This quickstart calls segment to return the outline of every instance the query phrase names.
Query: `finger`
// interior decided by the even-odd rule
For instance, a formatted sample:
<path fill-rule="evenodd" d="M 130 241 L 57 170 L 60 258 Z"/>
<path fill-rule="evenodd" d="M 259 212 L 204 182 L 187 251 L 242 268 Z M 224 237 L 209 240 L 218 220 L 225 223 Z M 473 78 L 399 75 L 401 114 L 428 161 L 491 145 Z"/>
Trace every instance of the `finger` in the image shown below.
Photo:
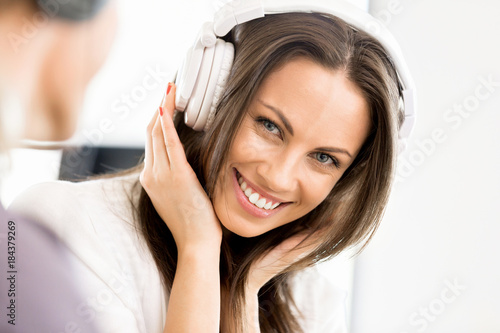
<path fill-rule="evenodd" d="M 147 127 L 146 135 L 145 156 L 144 160 L 145 166 L 150 167 L 153 165 L 153 159 L 154 155 L 153 154 L 152 133 L 155 124 L 158 119 L 158 109 L 157 109 L 154 114 L 154 115 L 151 120 Z"/>
<path fill-rule="evenodd" d="M 156 125 L 156 134 L 159 138 L 160 128 L 157 127 L 159 126 L 161 127 L 161 116 L 163 116 L 164 111 L 166 107 L 166 98 L 170 91 L 172 87 L 172 83 L 169 83 L 166 91 L 162 98 L 161 103 L 160 101 L 160 106 L 155 113 L 155 118 L 154 116 L 150 124 L 154 129 Z M 162 155 L 164 155 L 166 150 L 162 145 L 161 146 L 157 140 L 156 144 L 156 148 L 158 153 Z M 163 129 L 161 129 L 162 135 L 160 140 L 164 141 L 163 133 Z"/>
<path fill-rule="evenodd" d="M 164 135 L 162 126 L 161 121 L 161 117 L 159 114 L 153 128 L 151 137 L 152 137 L 153 164 L 152 164 L 155 168 L 159 168 L 161 170 L 165 170 L 170 167 L 169 158 L 167 154 L 164 139 Z"/>
<path fill-rule="evenodd" d="M 164 110 L 163 115 L 160 116 L 162 128 L 163 128 L 164 142 L 169 160 L 171 169 L 174 170 L 181 167 L 186 167 L 187 162 L 183 146 L 179 138 L 172 119 L 175 108 L 175 84 L 169 84 L 170 89 L 167 89 L 167 95 L 164 102 Z"/>
<path fill-rule="evenodd" d="M 159 119 L 158 115 L 160 114 L 160 109 L 163 114 L 163 110 L 167 93 L 170 89 L 169 89 L 171 85 L 169 82 L 169 87 L 166 92 L 163 96 L 162 99 L 160 103 L 160 107 L 155 111 L 154 115 L 150 121 L 147 128 L 146 152 L 145 155 L 145 163 L 149 165 L 153 165 L 153 159 L 154 157 L 153 150 L 152 135 L 153 129 L 157 123 Z M 149 150 L 149 155 L 148 153 Z"/>
<path fill-rule="evenodd" d="M 286 239 L 275 248 L 276 254 L 276 260 L 275 264 L 279 267 L 283 269 L 307 256 L 315 250 L 318 244 L 314 236 L 306 233 L 302 233 Z"/>
<path fill-rule="evenodd" d="M 175 103 L 176 86 L 175 84 L 170 82 L 168 86 L 161 105 L 164 111 L 173 119 L 173 116 L 176 108 Z"/>
<path fill-rule="evenodd" d="M 322 237 L 322 230 L 319 230 L 313 233 L 302 233 L 296 236 L 296 238 L 292 249 L 291 247 L 290 253 L 297 255 L 302 258 L 302 257 L 307 255 L 314 251 L 317 247 L 321 241 Z"/>

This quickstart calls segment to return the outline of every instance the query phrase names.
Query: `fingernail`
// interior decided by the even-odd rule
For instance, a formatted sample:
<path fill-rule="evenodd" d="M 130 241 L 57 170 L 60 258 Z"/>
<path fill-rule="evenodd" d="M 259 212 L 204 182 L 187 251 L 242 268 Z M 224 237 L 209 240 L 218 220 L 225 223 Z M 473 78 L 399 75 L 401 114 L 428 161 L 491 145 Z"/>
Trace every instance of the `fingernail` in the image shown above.
<path fill-rule="evenodd" d="M 173 84 L 171 83 L 168 84 L 167 93 L 166 94 L 168 95 L 171 89 Z"/>
<path fill-rule="evenodd" d="M 159 106 L 160 116 L 163 116 L 163 109 L 164 108 L 160 107 Z"/>

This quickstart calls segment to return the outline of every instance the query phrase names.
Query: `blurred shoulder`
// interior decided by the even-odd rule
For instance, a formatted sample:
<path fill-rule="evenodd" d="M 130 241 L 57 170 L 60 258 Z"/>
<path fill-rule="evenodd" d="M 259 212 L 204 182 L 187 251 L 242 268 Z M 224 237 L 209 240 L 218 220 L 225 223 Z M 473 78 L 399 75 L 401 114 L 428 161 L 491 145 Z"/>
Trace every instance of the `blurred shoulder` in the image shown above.
<path fill-rule="evenodd" d="M 8 210 L 53 229 L 61 231 L 65 229 L 83 227 L 82 221 L 109 220 L 109 215 L 116 213 L 122 216 L 126 215 L 129 207 L 126 203 L 137 184 L 138 175 L 125 176 L 92 180 L 81 182 L 55 181 L 45 182 L 33 185 L 23 192 L 13 201 Z M 119 207 L 121 211 L 117 213 L 111 210 L 115 207 Z M 59 232 L 59 236 L 64 236 Z"/>
<path fill-rule="evenodd" d="M 39 220 L 40 217 L 51 217 L 56 218 L 64 216 L 76 211 L 80 205 L 75 202 L 78 197 L 81 190 L 81 185 L 77 183 L 73 183 L 65 181 L 52 181 L 35 184 L 31 186 L 14 199 L 8 208 L 9 211 L 16 213 L 24 217 L 34 220 Z"/>

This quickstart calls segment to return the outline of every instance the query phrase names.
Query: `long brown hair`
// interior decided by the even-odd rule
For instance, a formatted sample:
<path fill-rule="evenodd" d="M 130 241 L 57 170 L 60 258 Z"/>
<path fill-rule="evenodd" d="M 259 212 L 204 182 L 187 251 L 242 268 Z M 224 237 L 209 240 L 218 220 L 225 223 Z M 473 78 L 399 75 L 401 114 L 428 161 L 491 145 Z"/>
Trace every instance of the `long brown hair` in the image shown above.
<path fill-rule="evenodd" d="M 217 108 L 217 115 L 211 128 L 206 132 L 196 132 L 186 126 L 179 116 L 176 120 L 176 128 L 185 148 L 187 158 L 212 201 L 217 178 L 225 162 L 232 143 L 248 107 L 258 88 L 268 75 L 293 58 L 305 56 L 328 69 L 343 71 L 348 79 L 358 86 L 369 106 L 372 124 L 371 131 L 360 152 L 323 202 L 315 209 L 303 217 L 256 237 L 244 238 L 234 234 L 224 237 L 221 254 L 221 287 L 228 291 L 228 308 L 237 318 L 243 309 L 245 282 L 252 262 L 287 238 L 304 231 L 314 232 L 321 229 L 321 240 L 315 251 L 269 282 L 259 293 L 260 312 L 259 319 L 262 332 L 300 332 L 298 321 L 292 314 L 293 301 L 288 281 L 293 272 L 321 261 L 329 259 L 351 246 L 365 244 L 371 237 L 379 224 L 387 202 L 393 177 L 396 152 L 397 132 L 402 120 L 402 111 L 400 107 L 400 85 L 392 61 L 379 42 L 363 32 L 353 28 L 340 19 L 326 14 L 288 13 L 273 15 L 237 26 L 225 39 L 235 45 L 235 59 L 225 91 Z M 177 252 L 173 237 L 166 225 L 157 214 L 146 192 L 142 190 L 137 208 L 141 229 L 163 278 L 167 291 L 171 290 L 176 268 Z"/>

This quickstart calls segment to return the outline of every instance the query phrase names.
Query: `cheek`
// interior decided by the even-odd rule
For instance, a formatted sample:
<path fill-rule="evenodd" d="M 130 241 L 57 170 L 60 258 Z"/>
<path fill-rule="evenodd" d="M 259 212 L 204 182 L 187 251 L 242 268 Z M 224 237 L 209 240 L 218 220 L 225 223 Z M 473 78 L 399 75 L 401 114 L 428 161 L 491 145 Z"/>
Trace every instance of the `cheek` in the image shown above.
<path fill-rule="evenodd" d="M 323 201 L 329 194 L 335 185 L 338 179 L 333 179 L 329 177 L 317 177 L 313 179 L 310 177 L 303 188 L 303 203 L 311 210 L 323 202 Z"/>
<path fill-rule="evenodd" d="M 236 137 L 231 148 L 229 156 L 229 160 L 237 162 L 251 161 L 256 160 L 263 156 L 269 156 L 270 144 L 257 134 L 254 129 L 244 126 L 240 132 Z"/>

